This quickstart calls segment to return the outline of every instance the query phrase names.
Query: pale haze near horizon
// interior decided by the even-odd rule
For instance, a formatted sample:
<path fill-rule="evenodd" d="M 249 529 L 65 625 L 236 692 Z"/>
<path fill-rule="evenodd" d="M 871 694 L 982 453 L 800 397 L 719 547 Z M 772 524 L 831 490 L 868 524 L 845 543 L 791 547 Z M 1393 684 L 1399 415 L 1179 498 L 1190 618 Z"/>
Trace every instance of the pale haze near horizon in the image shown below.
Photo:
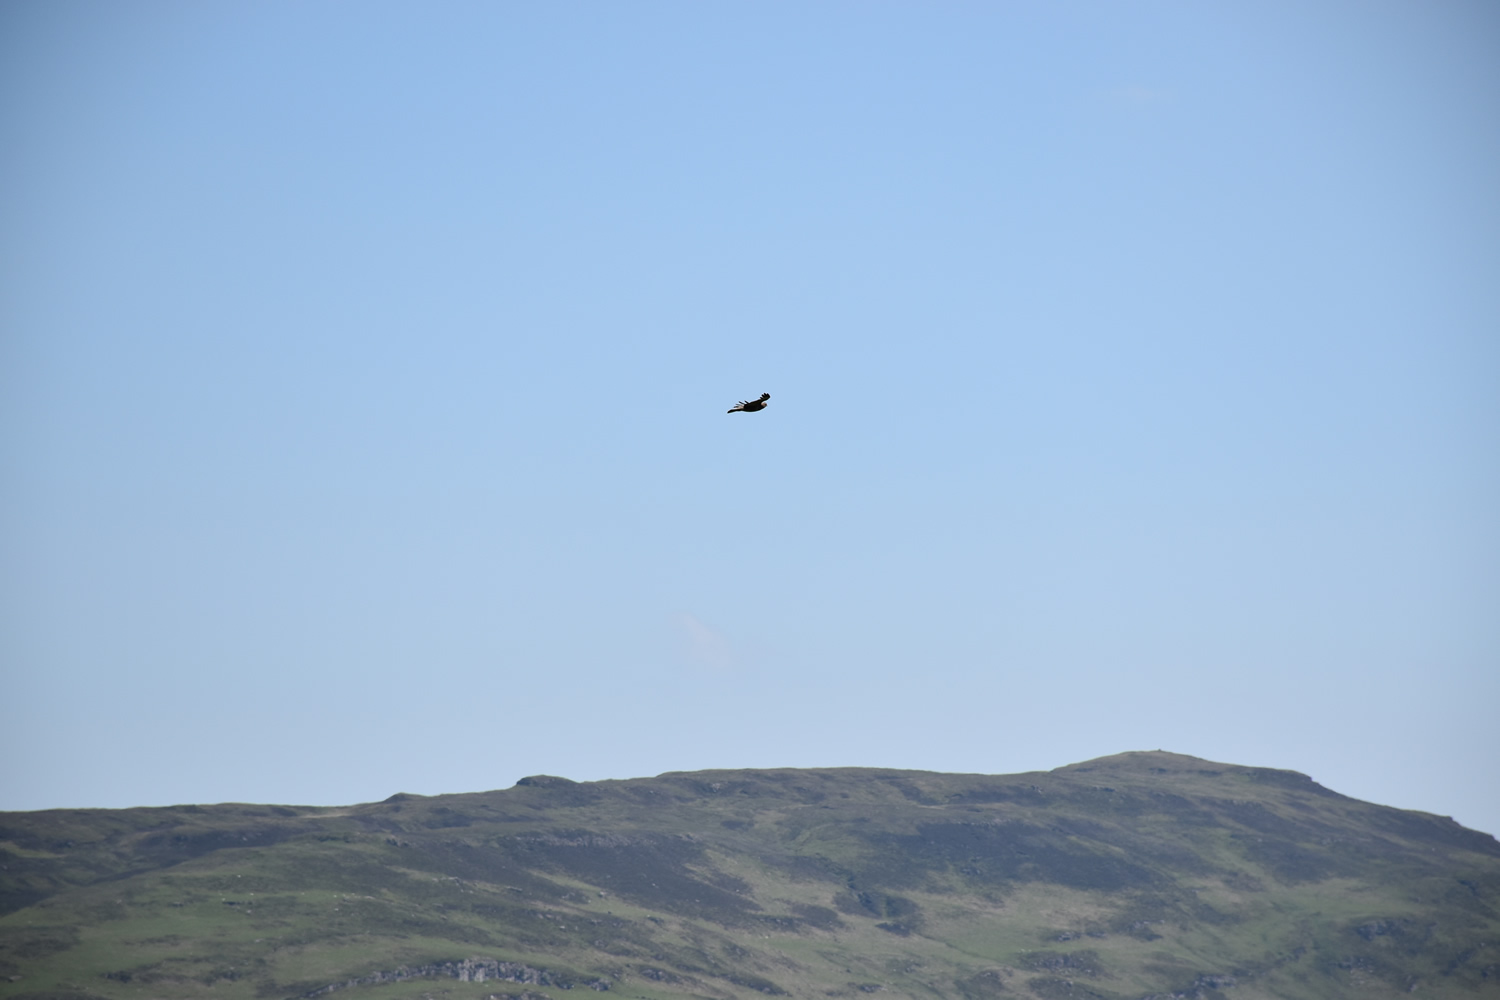
<path fill-rule="evenodd" d="M 1500 406 L 1500 59 L 1500 9 L 1481 2 L 1377 3 L 249 4 L 11 2 L 0 11 L 0 319 L 5 724 L 0 810 L 238 801 L 327 804 L 504 787 L 532 772 L 589 780 L 708 768 L 851 765 L 1011 774 L 1139 748 L 1302 771 L 1335 791 L 1500 832 Z M 724 413 L 766 391 L 764 413 Z"/>

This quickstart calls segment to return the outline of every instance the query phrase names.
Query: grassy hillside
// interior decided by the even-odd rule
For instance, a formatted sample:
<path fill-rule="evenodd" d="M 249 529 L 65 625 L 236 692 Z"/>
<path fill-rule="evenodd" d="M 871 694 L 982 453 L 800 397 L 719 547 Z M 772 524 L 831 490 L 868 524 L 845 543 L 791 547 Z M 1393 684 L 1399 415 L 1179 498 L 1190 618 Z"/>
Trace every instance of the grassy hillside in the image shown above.
<path fill-rule="evenodd" d="M 1160 752 L 1124 754 L 1037 774 L 991 776 L 855 769 L 696 772 L 591 784 L 538 776 L 505 791 L 434 797 L 396 795 L 381 803 L 342 808 L 230 805 L 0 814 L 0 998 L 277 998 L 560 997 L 594 989 L 630 998 L 849 997 L 878 993 L 925 998 L 1267 998 L 1500 996 L 1500 843 L 1442 817 L 1376 806 L 1340 796 L 1293 772 L 1230 766 Z"/>

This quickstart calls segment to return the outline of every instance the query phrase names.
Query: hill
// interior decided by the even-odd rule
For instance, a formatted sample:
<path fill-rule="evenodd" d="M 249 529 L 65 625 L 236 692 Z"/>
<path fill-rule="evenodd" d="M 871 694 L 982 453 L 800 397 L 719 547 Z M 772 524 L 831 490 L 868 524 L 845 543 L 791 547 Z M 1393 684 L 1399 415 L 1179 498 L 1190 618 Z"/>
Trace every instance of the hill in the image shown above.
<path fill-rule="evenodd" d="M 537 775 L 503 791 L 428 797 L 398 794 L 380 803 L 338 808 L 228 805 L 0 814 L 0 997 L 33 1000 L 168 998 L 561 998 L 572 989 L 650 1000 L 862 997 L 868 993 L 959 1000 L 1086 998 L 1500 997 L 1500 843 L 1443 817 L 1368 804 L 1334 793 L 1295 772 L 1220 764 L 1165 752 L 1123 754 L 1044 772 L 999 777 L 867 769 L 705 771 L 590 784 Z"/>

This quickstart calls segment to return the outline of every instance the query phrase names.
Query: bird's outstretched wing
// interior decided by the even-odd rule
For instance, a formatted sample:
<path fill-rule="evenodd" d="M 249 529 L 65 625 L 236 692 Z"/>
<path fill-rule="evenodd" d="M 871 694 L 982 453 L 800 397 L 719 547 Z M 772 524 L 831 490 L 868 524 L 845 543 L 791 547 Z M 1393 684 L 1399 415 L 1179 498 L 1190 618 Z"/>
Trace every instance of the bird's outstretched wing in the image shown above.
<path fill-rule="evenodd" d="M 740 412 L 755 412 L 765 408 L 770 397 L 770 393 L 763 393 L 758 399 L 750 401 L 741 401 L 733 407 L 726 411 L 727 413 Z"/>

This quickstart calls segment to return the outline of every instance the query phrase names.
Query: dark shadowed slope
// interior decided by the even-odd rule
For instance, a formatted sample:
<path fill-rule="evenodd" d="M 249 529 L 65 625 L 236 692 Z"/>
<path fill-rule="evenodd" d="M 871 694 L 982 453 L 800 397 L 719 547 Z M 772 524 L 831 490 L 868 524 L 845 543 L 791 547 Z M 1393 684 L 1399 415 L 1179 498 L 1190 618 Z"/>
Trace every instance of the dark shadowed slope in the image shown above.
<path fill-rule="evenodd" d="M 538 775 L 504 791 L 435 797 L 396 795 L 382 803 L 334 809 L 231 805 L 1 814 L 0 997 L 423 997 L 556 996 L 583 988 L 642 998 L 851 997 L 878 992 L 925 998 L 1023 998 L 1500 996 L 1500 844 L 1447 819 L 1342 797 L 1293 772 L 1241 767 L 1156 751 L 1123 754 L 1042 773 L 992 776 L 858 769 L 710 771 L 589 784 Z"/>

